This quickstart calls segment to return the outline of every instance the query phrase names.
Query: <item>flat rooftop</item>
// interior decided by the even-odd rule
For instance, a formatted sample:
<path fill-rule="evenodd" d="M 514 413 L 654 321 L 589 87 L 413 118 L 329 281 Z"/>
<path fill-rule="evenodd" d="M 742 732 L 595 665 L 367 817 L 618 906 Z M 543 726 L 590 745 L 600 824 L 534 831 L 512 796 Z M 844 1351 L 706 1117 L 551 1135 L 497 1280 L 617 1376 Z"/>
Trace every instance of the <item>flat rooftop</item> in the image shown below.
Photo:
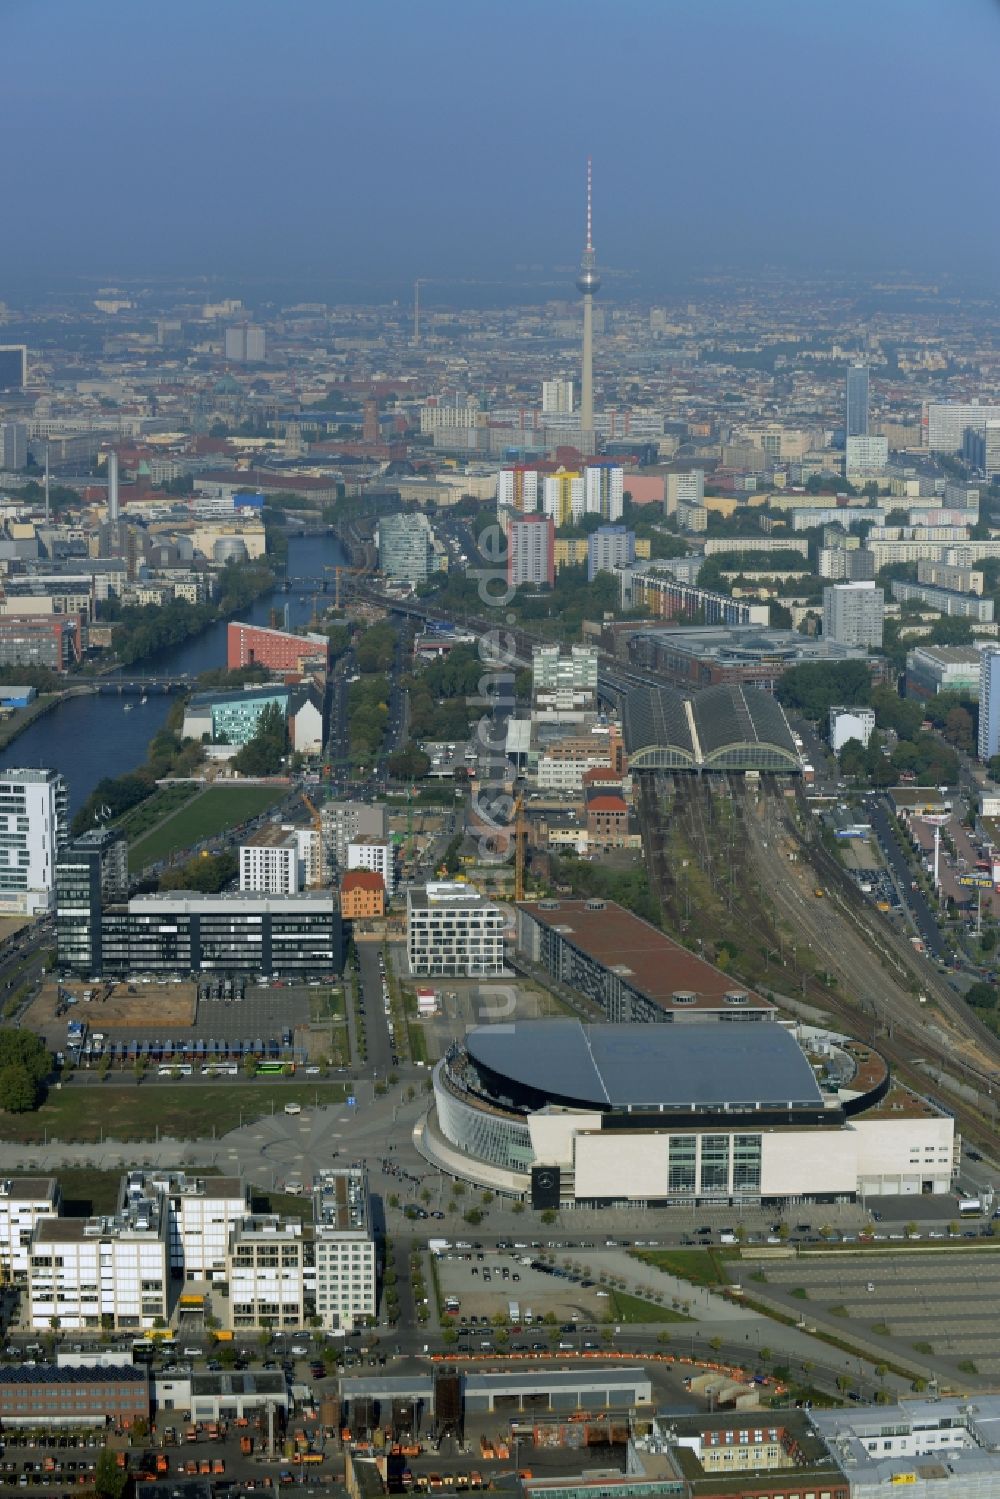
<path fill-rule="evenodd" d="M 726 1004 L 725 996 L 737 991 L 747 995 L 741 1007 L 773 1019 L 774 1008 L 767 1000 L 735 983 L 729 976 L 686 949 L 648 923 L 611 901 L 559 899 L 519 903 L 518 910 L 540 924 L 560 934 L 565 940 L 667 1012 L 706 1010 L 732 1012 L 733 1006 Z"/>
<path fill-rule="evenodd" d="M 781 1025 L 726 1026 L 710 1022 L 677 1026 L 638 1024 L 584 1024 L 576 1019 L 551 1019 L 473 1028 L 464 1041 L 470 1057 L 491 1071 L 546 1094 L 604 1108 L 712 1107 L 761 1108 L 775 1107 L 822 1108 L 822 1096 L 811 1065 L 792 1034 Z"/>

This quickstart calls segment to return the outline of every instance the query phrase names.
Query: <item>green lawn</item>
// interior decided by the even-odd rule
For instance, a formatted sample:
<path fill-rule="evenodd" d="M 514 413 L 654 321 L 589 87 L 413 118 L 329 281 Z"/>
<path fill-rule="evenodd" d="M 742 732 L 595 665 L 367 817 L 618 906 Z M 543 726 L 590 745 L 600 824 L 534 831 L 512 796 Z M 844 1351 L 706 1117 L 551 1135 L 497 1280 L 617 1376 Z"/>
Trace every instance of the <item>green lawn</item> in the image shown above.
<path fill-rule="evenodd" d="M 666 1307 L 618 1290 L 611 1290 L 609 1297 L 609 1318 L 616 1322 L 634 1324 L 691 1322 L 691 1318 Z"/>
<path fill-rule="evenodd" d="M 287 788 L 280 786 L 216 786 L 212 787 L 182 807 L 164 823 L 132 844 L 129 851 L 130 869 L 138 869 L 191 847 L 204 839 L 212 837 L 261 813 L 283 797 Z"/>
<path fill-rule="evenodd" d="M 660 1250 L 659 1249 L 630 1251 L 637 1260 L 697 1285 L 706 1287 L 729 1284 L 721 1267 L 717 1251 L 697 1249 Z"/>
<path fill-rule="evenodd" d="M 185 1139 L 204 1139 L 222 1135 L 243 1124 L 280 1109 L 290 1101 L 306 1106 L 341 1103 L 345 1095 L 344 1083 L 319 1080 L 314 1083 L 291 1082 L 270 1077 L 244 1082 L 225 1082 L 220 1079 L 174 1083 L 148 1079 L 140 1086 L 105 1083 L 74 1085 L 51 1091 L 45 1103 L 34 1113 L 0 1116 L 0 1137 L 9 1142 L 29 1144 L 58 1141 L 87 1143 L 109 1138 L 138 1141 L 155 1139 L 157 1134 Z"/>

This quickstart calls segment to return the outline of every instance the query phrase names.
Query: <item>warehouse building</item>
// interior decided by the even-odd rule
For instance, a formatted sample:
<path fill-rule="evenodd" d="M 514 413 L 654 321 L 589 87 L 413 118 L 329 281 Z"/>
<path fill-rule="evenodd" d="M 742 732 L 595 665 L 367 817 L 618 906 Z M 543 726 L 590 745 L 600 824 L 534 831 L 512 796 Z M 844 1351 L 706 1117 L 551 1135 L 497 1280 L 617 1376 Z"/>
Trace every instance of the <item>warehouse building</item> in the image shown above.
<path fill-rule="evenodd" d="M 148 1420 L 150 1413 L 150 1390 L 147 1370 L 128 1365 L 81 1367 L 19 1364 L 0 1368 L 0 1422 L 4 1428 L 66 1426 L 78 1427 L 131 1426 L 137 1419 Z"/>

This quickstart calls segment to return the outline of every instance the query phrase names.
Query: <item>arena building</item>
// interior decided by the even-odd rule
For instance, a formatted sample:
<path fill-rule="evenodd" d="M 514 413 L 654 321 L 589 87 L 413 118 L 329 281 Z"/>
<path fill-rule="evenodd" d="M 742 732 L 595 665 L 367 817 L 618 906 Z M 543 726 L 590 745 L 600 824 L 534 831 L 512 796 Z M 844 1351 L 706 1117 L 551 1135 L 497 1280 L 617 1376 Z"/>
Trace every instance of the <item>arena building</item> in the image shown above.
<path fill-rule="evenodd" d="M 847 1038 L 779 1023 L 727 1025 L 717 1016 L 679 1024 L 583 1024 L 576 1020 L 543 1020 L 474 1028 L 436 1065 L 433 1104 L 418 1130 L 418 1142 L 429 1159 L 453 1176 L 530 1201 L 534 1207 L 794 1204 L 855 1201 L 859 1196 L 940 1194 L 951 1188 L 955 1140 L 952 1121 L 925 1100 L 892 1083 L 885 1060 L 870 1048 Z"/>

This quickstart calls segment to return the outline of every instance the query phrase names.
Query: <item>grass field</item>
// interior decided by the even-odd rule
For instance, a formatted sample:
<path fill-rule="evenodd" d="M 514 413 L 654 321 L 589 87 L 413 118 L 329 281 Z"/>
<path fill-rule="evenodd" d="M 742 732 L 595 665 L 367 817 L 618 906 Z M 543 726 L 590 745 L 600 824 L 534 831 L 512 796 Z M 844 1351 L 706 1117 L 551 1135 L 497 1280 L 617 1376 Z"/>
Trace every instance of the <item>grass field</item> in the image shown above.
<path fill-rule="evenodd" d="M 173 1083 L 148 1080 L 142 1084 L 124 1087 L 110 1083 L 69 1086 L 51 1093 L 37 1112 L 3 1116 L 2 1131 L 5 1141 L 27 1144 L 62 1142 L 92 1143 L 106 1139 L 141 1141 L 167 1136 L 190 1140 L 214 1138 L 255 1119 L 281 1109 L 291 1101 L 306 1106 L 342 1103 L 346 1091 L 342 1082 L 297 1083 L 274 1079 L 236 1083 L 215 1081 Z"/>
<path fill-rule="evenodd" d="M 714 1250 L 658 1250 L 654 1249 L 630 1251 L 637 1260 L 696 1285 L 708 1287 L 729 1284 Z"/>
<path fill-rule="evenodd" d="M 693 1320 L 683 1314 L 666 1307 L 618 1290 L 611 1290 L 608 1304 L 610 1319 L 617 1322 L 633 1324 L 658 1323 L 684 1323 Z"/>
<path fill-rule="evenodd" d="M 134 870 L 156 862 L 214 836 L 259 814 L 282 798 L 286 788 L 278 786 L 214 786 L 180 808 L 173 816 L 130 846 L 129 865 Z"/>

